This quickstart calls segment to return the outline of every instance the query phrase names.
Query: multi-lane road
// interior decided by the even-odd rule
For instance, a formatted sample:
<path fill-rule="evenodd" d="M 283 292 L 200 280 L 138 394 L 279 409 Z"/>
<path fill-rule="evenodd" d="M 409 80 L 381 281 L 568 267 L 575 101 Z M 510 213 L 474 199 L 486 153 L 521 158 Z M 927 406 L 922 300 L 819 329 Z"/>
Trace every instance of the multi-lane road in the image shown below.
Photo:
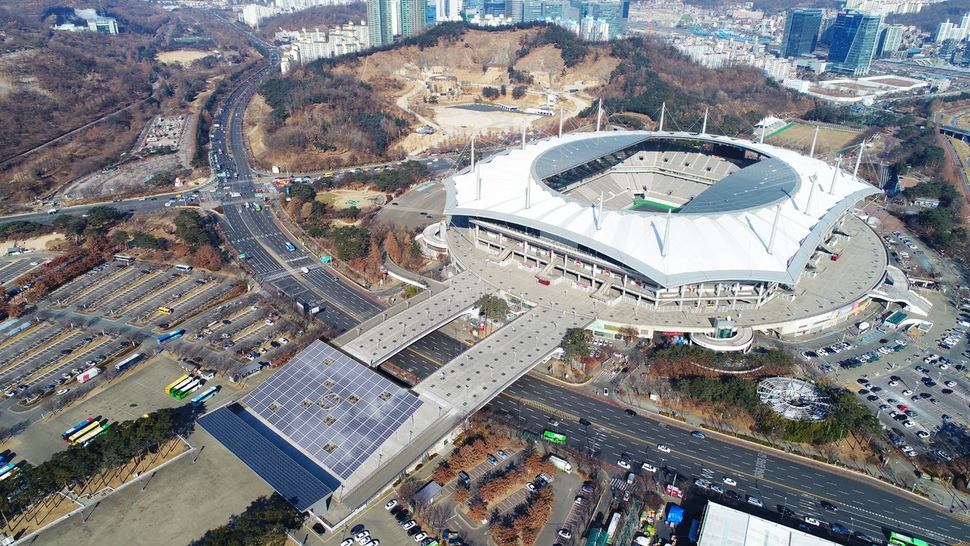
<path fill-rule="evenodd" d="M 765 512 L 745 504 L 743 508 L 759 515 L 777 514 L 786 506 L 800 518 L 810 516 L 826 523 L 841 523 L 854 532 L 859 531 L 875 538 L 886 539 L 890 530 L 906 531 L 936 544 L 952 544 L 970 537 L 970 526 L 873 480 L 803 460 L 753 449 L 739 442 L 728 442 L 712 432 L 702 439 L 691 436 L 688 428 L 641 416 L 629 416 L 625 409 L 611 400 L 584 391 L 568 388 L 526 375 L 492 402 L 493 409 L 506 412 L 528 429 L 539 431 L 551 427 L 567 435 L 570 446 L 580 450 L 592 449 L 600 459 L 622 474 L 615 464 L 624 454 L 629 455 L 638 474 L 643 461 L 684 478 L 676 483 L 681 488 L 691 486 L 695 478 L 702 478 L 740 494 L 756 496 L 764 502 Z M 464 345 L 436 332 L 424 338 L 392 359 L 395 364 L 421 377 L 428 377 L 440 365 L 465 349 Z M 559 427 L 549 426 L 549 414 L 520 401 L 533 401 L 573 416 L 570 420 L 559 418 Z M 819 503 L 823 500 L 839 505 L 838 512 L 826 511 Z M 729 487 L 722 483 L 724 476 L 735 480 L 738 485 Z M 672 450 L 666 454 L 656 449 L 657 444 L 665 444 Z M 593 424 L 589 428 L 580 425 L 577 418 L 585 418 Z M 654 478 L 659 482 L 663 479 L 660 471 Z"/>

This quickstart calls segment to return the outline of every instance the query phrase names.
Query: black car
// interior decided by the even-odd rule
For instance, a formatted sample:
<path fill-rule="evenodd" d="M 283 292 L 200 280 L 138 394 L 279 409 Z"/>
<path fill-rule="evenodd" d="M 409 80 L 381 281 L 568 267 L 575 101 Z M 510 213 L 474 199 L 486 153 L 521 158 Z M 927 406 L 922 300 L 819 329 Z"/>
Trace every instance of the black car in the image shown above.
<path fill-rule="evenodd" d="M 785 517 L 795 518 L 796 514 L 790 509 L 784 506 L 780 506 L 778 509 L 784 518 Z"/>
<path fill-rule="evenodd" d="M 592 425 L 592 423 L 586 419 L 584 418 L 580 418 L 579 420 L 579 424 L 587 427 Z"/>
<path fill-rule="evenodd" d="M 741 501 L 741 497 L 739 494 L 732 490 L 728 490 L 725 492 L 725 496 L 730 500 L 738 502 Z"/>
<path fill-rule="evenodd" d="M 838 510 L 838 506 L 830 502 L 823 500 L 820 503 L 821 507 L 826 510 L 833 512 L 837 512 Z"/>
<path fill-rule="evenodd" d="M 637 412 L 631 409 L 625 409 L 625 413 L 630 416 L 634 416 L 633 417 L 637 416 Z"/>
<path fill-rule="evenodd" d="M 351 534 L 355 535 L 361 532 L 366 528 L 363 524 L 356 524 L 351 530 Z"/>

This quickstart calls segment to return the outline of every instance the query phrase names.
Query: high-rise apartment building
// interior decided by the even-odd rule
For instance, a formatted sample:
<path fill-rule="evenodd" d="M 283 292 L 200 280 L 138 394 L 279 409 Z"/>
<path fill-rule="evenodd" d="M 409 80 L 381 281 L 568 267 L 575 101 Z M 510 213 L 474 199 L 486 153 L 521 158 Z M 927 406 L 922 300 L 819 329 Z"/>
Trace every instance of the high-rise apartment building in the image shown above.
<path fill-rule="evenodd" d="M 514 23 L 518 23 L 523 21 L 523 7 L 524 3 L 523 0 L 506 0 L 506 7 L 505 16 Z"/>
<path fill-rule="evenodd" d="M 970 36 L 970 12 L 962 17 L 959 25 L 952 23 L 948 19 L 939 26 L 935 41 L 939 43 L 949 40 L 953 40 L 958 43 Z"/>
<path fill-rule="evenodd" d="M 378 47 L 393 42 L 394 28 L 392 17 L 392 0 L 367 0 L 367 25 L 369 29 L 370 37 L 370 45 L 373 47 Z"/>
<path fill-rule="evenodd" d="M 902 25 L 886 25 L 881 29 L 879 41 L 877 46 L 875 56 L 879 58 L 891 57 L 900 48 L 905 27 Z"/>
<path fill-rule="evenodd" d="M 781 52 L 782 57 L 796 57 L 813 53 L 816 47 L 822 22 L 822 9 L 794 8 L 787 14 Z"/>
<path fill-rule="evenodd" d="M 856 76 L 867 75 L 878 42 L 882 20 L 882 15 L 849 10 L 838 15 L 834 24 L 831 44 L 828 58 L 831 64 L 830 71 Z"/>
<path fill-rule="evenodd" d="M 461 0 L 435 0 L 435 7 L 436 21 L 455 21 L 460 20 Z"/>
<path fill-rule="evenodd" d="M 400 15 L 401 35 L 405 37 L 414 36 L 420 33 L 427 26 L 427 0 L 395 0 L 400 2 Z"/>

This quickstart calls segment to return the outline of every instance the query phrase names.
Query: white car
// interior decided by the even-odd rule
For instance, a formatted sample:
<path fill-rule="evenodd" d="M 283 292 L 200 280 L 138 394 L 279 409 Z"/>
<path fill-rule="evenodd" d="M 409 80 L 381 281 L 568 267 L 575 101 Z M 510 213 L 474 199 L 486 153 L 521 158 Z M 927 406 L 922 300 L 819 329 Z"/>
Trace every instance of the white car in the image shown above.
<path fill-rule="evenodd" d="M 380 546 L 380 541 L 377 539 L 372 539 L 372 540 L 368 542 L 365 546 Z"/>
<path fill-rule="evenodd" d="M 385 508 L 386 510 L 390 510 L 394 508 L 394 507 L 398 505 L 398 501 L 396 499 L 392 499 L 385 504 Z"/>
<path fill-rule="evenodd" d="M 369 531 L 365 529 L 365 530 L 357 534 L 355 538 L 358 544 L 363 545 L 370 541 L 370 535 Z"/>
<path fill-rule="evenodd" d="M 764 504 L 763 503 L 759 498 L 749 495 L 746 498 L 746 502 L 753 505 L 763 508 Z"/>
<path fill-rule="evenodd" d="M 930 437 L 930 435 L 927 431 L 923 430 L 919 430 L 916 434 L 919 438 L 924 439 Z"/>
<path fill-rule="evenodd" d="M 619 459 L 618 461 L 617 459 L 617 465 L 622 468 L 627 470 L 631 469 L 631 465 L 630 464 L 627 460 L 623 459 Z"/>
<path fill-rule="evenodd" d="M 704 489 L 709 489 L 710 487 L 710 483 L 705 480 L 701 479 L 696 479 L 694 483 L 697 486 Z"/>
<path fill-rule="evenodd" d="M 729 486 L 737 486 L 737 482 L 733 479 L 729 477 L 724 477 L 722 480 L 724 484 L 725 484 Z"/>
<path fill-rule="evenodd" d="M 426 532 L 422 531 L 414 536 L 413 538 L 415 542 L 420 542 L 429 536 Z"/>
<path fill-rule="evenodd" d="M 902 396 L 909 396 L 913 394 L 913 391 L 909 389 L 906 389 L 901 392 Z"/>
<path fill-rule="evenodd" d="M 568 539 L 572 537 L 572 532 L 566 529 L 560 529 L 557 534 L 561 537 L 564 538 Z"/>
<path fill-rule="evenodd" d="M 894 380 L 892 380 L 888 382 L 888 384 L 891 388 L 892 387 L 898 386 L 899 382 Z"/>
<path fill-rule="evenodd" d="M 347 538 L 341 542 L 339 546 L 352 546 L 354 540 L 350 538 Z"/>
<path fill-rule="evenodd" d="M 655 473 L 657 469 L 657 468 L 650 464 L 646 462 L 645 461 L 642 465 L 642 470 L 645 472 Z"/>
<path fill-rule="evenodd" d="M 60 396 L 61 396 L 68 393 L 70 390 L 70 388 L 64 388 L 57 391 L 56 391 L 55 395 Z"/>
<path fill-rule="evenodd" d="M 820 524 L 819 520 L 809 516 L 805 516 L 804 518 L 804 522 L 811 525 L 818 527 Z"/>
<path fill-rule="evenodd" d="M 907 421 L 903 422 L 904 427 L 908 428 L 912 428 L 916 425 L 913 421 L 909 420 L 905 420 Z"/>
<path fill-rule="evenodd" d="M 657 448 L 660 452 L 670 453 L 670 448 L 663 444 L 659 444 L 658 443 Z"/>
<path fill-rule="evenodd" d="M 412 528 L 418 524 L 413 520 L 409 520 L 402 525 L 403 530 L 408 530 Z"/>

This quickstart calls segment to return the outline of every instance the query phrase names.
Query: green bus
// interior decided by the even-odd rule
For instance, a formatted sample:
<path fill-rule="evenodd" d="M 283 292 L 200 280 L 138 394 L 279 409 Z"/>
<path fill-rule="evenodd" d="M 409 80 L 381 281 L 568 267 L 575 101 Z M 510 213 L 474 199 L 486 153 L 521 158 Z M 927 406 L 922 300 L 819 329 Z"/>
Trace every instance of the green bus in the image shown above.
<path fill-rule="evenodd" d="M 522 435 L 524 439 L 529 441 L 538 442 L 540 438 L 536 433 L 528 430 L 523 430 Z"/>
<path fill-rule="evenodd" d="M 927 542 L 920 539 L 907 536 L 897 532 L 891 532 L 889 539 L 889 545 L 910 546 L 929 546 Z"/>
<path fill-rule="evenodd" d="M 552 431 L 548 430 L 544 430 L 542 437 L 543 440 L 554 444 L 564 445 L 567 439 L 566 435 L 562 434 Z"/>

